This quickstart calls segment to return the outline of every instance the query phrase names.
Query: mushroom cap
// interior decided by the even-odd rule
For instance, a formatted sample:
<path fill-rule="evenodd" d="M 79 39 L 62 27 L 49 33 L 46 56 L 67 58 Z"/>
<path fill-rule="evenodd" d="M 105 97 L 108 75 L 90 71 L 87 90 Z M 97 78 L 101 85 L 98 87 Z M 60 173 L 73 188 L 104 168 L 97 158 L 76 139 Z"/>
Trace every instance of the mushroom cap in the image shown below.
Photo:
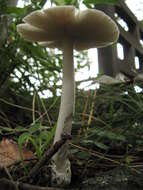
<path fill-rule="evenodd" d="M 82 11 L 77 10 L 74 6 L 59 6 L 55 7 L 42 10 L 38 10 L 31 13 L 23 19 L 25 23 L 17 25 L 17 30 L 21 36 L 25 38 L 26 40 L 39 42 L 40 45 L 53 48 L 57 47 L 58 48 L 62 48 L 62 43 L 65 38 L 69 38 L 73 39 L 75 49 L 80 51 L 81 50 L 97 47 L 104 47 L 109 45 L 117 41 L 119 35 L 119 31 L 117 26 L 111 18 L 101 11 L 94 9 L 89 9 Z"/>

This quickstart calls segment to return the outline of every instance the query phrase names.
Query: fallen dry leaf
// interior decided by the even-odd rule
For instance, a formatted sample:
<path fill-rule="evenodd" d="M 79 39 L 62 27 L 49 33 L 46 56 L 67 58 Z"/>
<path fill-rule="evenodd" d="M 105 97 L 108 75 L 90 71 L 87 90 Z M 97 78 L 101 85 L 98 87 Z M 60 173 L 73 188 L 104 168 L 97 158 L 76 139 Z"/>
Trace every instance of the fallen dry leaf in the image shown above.
<path fill-rule="evenodd" d="M 0 168 L 7 167 L 8 167 L 14 164 L 19 161 L 21 161 L 20 153 L 18 144 L 14 141 L 10 139 L 4 138 L 3 138 L 0 144 Z M 23 147 L 22 151 L 23 159 L 24 160 L 28 160 L 36 158 L 36 156 L 32 153 L 34 152 L 30 151 Z"/>

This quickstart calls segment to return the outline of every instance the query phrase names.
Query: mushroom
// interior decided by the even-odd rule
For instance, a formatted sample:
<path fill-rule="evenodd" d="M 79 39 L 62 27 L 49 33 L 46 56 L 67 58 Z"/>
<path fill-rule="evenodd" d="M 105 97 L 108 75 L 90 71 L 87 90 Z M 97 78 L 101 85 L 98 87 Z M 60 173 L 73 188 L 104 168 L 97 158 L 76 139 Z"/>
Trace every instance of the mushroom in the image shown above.
<path fill-rule="evenodd" d="M 73 49 L 79 50 L 78 51 L 96 47 L 96 48 L 108 46 L 117 41 L 119 34 L 118 28 L 112 19 L 101 11 L 89 9 L 82 11 L 77 10 L 74 6 L 59 6 L 55 7 L 42 10 L 38 10 L 33 12 L 24 18 L 24 24 L 20 24 L 17 26 L 17 30 L 21 36 L 27 40 L 32 41 L 36 41 L 41 45 L 47 47 L 54 48 L 58 48 L 62 49 L 63 53 L 63 80 L 61 102 L 59 114 L 55 136 L 54 143 L 61 139 L 61 134 L 71 134 L 72 124 L 72 119 L 74 103 L 74 72 L 73 53 Z M 52 181 L 59 185 L 69 184 L 71 179 L 71 174 L 70 163 L 68 157 L 68 143 L 66 143 L 54 156 L 52 159 Z"/>

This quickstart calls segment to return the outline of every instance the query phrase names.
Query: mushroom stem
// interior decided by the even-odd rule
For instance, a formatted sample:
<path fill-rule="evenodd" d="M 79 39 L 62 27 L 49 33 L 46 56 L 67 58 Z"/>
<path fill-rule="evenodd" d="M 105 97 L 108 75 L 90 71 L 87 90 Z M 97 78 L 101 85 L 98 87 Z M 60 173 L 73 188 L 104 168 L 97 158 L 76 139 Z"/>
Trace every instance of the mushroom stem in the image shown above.
<path fill-rule="evenodd" d="M 63 46 L 62 44 L 63 50 L 63 80 L 62 91 L 61 102 L 58 120 L 57 122 L 56 135 L 55 133 L 54 143 L 59 140 L 61 139 L 61 135 L 64 134 L 71 134 L 72 123 L 72 119 L 74 102 L 74 73 L 73 52 L 73 40 L 68 38 L 67 38 L 63 40 Z M 56 153 L 52 159 L 52 183 L 53 181 L 55 185 L 61 185 L 63 186 L 69 184 L 71 180 L 71 174 L 70 163 L 68 157 L 68 141 L 66 144 L 62 146 L 60 150 Z"/>
<path fill-rule="evenodd" d="M 62 92 L 60 109 L 57 124 L 56 135 L 55 133 L 54 143 L 59 140 L 61 139 L 61 135 L 64 133 L 65 134 L 71 134 L 72 120 L 74 97 L 74 73 L 73 54 L 73 43 L 71 39 L 65 39 L 63 42 L 63 77 Z"/>

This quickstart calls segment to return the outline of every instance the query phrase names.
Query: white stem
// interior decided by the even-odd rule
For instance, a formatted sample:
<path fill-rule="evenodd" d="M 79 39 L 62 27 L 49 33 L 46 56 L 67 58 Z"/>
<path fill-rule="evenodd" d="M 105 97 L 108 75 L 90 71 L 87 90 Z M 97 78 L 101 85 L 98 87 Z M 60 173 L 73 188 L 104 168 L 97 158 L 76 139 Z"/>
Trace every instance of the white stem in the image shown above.
<path fill-rule="evenodd" d="M 58 120 L 57 122 L 56 135 L 55 133 L 54 143 L 59 140 L 61 139 L 61 135 L 64 134 L 71 134 L 72 123 L 72 119 L 74 102 L 74 72 L 73 53 L 73 43 L 72 39 L 67 39 L 66 37 L 63 42 L 63 80 L 62 91 L 61 102 Z M 53 176 L 55 182 L 58 183 L 69 183 L 71 179 L 70 163 L 68 159 L 68 143 L 66 143 L 54 156 L 52 160 L 53 160 L 53 164 L 55 168 L 54 171 L 55 169 Z M 56 182 L 58 178 L 59 182 Z"/>
<path fill-rule="evenodd" d="M 72 121 L 69 124 L 69 117 L 70 119 L 73 113 L 74 97 L 74 73 L 73 54 L 73 43 L 71 39 L 65 39 L 63 43 L 63 79 L 62 90 L 61 103 L 60 107 L 58 120 L 57 123 L 57 127 L 55 136 L 54 143 L 59 140 L 61 139 L 61 134 L 62 136 L 63 132 L 67 134 L 67 133 L 70 134 L 71 133 Z M 67 125 L 68 123 L 68 127 Z"/>

